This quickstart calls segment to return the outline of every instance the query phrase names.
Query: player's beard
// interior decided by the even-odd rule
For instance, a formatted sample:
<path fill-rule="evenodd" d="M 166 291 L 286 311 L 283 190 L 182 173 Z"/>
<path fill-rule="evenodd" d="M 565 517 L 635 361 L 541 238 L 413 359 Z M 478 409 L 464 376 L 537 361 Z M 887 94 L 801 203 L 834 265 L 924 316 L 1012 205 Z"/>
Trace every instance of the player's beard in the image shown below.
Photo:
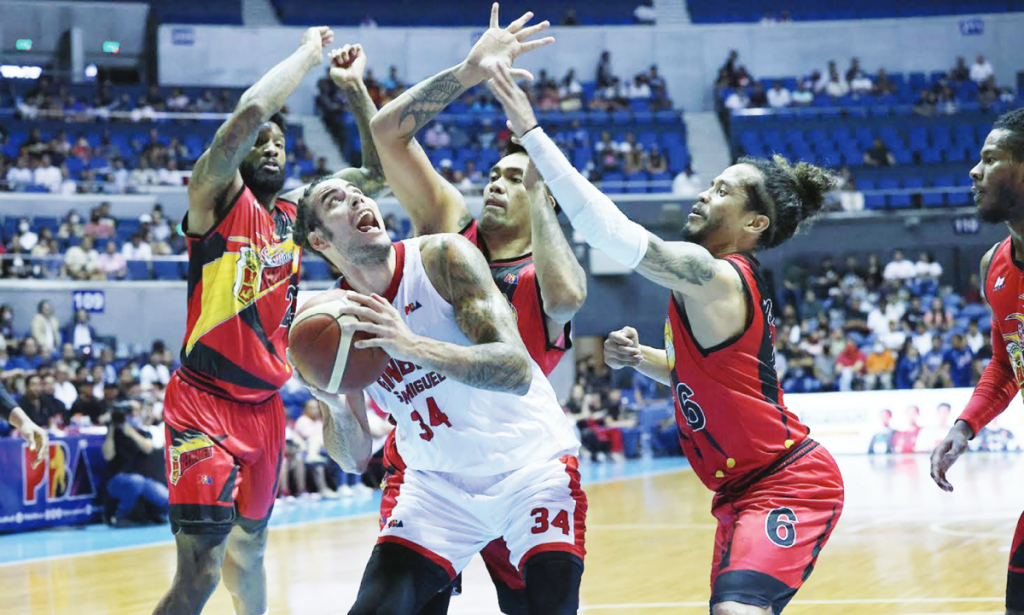
<path fill-rule="evenodd" d="M 988 207 L 978 207 L 977 214 L 979 219 L 984 222 L 991 223 L 1013 222 L 1024 220 L 1024 194 L 1020 194 L 1004 183 L 1000 183 L 991 189 L 992 193 L 993 204 Z"/>
<path fill-rule="evenodd" d="M 245 185 L 256 195 L 277 195 L 282 189 L 286 180 L 284 168 L 280 167 L 277 171 L 271 171 L 255 164 L 244 161 L 240 166 L 239 171 Z"/>
<path fill-rule="evenodd" d="M 682 240 L 688 242 L 697 244 L 706 247 L 706 240 L 720 227 L 720 221 L 714 219 L 708 218 L 703 226 L 695 230 L 691 230 L 689 224 L 684 225 Z"/>

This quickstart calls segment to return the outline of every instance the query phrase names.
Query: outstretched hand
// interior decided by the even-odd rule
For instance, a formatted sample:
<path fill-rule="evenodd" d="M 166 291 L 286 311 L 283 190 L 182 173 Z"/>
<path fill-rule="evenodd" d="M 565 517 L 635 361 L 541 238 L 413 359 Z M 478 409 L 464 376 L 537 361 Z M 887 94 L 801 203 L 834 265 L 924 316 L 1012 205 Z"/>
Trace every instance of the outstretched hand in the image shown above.
<path fill-rule="evenodd" d="M 516 139 L 521 137 L 527 132 L 538 125 L 537 119 L 527 95 L 515 81 L 515 73 L 508 65 L 498 64 L 493 67 L 491 77 L 488 81 L 488 86 L 502 105 L 508 118 L 507 124 Z"/>
<path fill-rule="evenodd" d="M 529 11 L 503 29 L 499 24 L 499 3 L 492 4 L 489 27 L 472 48 L 465 62 L 476 84 L 482 82 L 491 76 L 494 66 L 500 63 L 511 67 L 515 59 L 522 54 L 553 43 L 555 39 L 549 36 L 536 40 L 526 40 L 534 35 L 548 28 L 551 24 L 546 20 L 532 26 L 526 27 L 535 14 Z M 528 71 L 520 69 L 512 69 L 516 78 L 533 79 L 533 75 Z"/>

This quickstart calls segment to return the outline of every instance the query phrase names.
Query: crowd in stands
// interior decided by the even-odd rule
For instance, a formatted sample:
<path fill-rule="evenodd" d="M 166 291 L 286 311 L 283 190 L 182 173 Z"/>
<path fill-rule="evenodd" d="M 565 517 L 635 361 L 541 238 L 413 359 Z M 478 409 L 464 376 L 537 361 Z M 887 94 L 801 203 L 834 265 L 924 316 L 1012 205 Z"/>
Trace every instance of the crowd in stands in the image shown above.
<path fill-rule="evenodd" d="M 185 254 L 185 241 L 176 222 L 167 218 L 158 203 L 149 214 L 144 214 L 137 220 L 118 220 L 110 214 L 110 203 L 105 202 L 91 210 L 86 220 L 74 209 L 61 220 L 46 217 L 26 218 L 7 218 L 0 235 L 9 239 L 0 243 L 0 278 L 29 279 L 108 280 L 149 277 L 149 268 L 154 258 Z M 168 262 L 172 267 L 174 280 L 180 278 L 180 262 Z M 134 269 L 141 266 L 146 271 L 140 277 Z"/>
<path fill-rule="evenodd" d="M 777 109 L 818 105 L 844 106 L 874 102 L 912 105 L 914 113 L 923 116 L 957 113 L 964 102 L 978 102 L 984 109 L 997 102 L 1012 104 L 1016 99 L 1015 88 L 997 85 L 992 64 L 980 54 L 969 67 L 963 57 L 958 57 L 954 66 L 944 73 L 934 73 L 929 82 L 922 73 L 916 76 L 912 73 L 910 83 L 905 83 L 902 75 L 889 75 L 884 67 L 871 71 L 861 66 L 858 58 L 852 58 L 846 71 L 840 69 L 835 60 L 830 60 L 825 71 L 815 69 L 807 75 L 785 79 L 755 79 L 739 61 L 738 51 L 733 50 L 719 71 L 714 86 L 724 107 L 732 111 L 739 111 L 750 108 L 768 108 Z"/>
<path fill-rule="evenodd" d="M 92 98 L 76 97 L 70 94 L 67 86 L 55 83 L 45 76 L 39 79 L 34 88 L 22 95 L 5 97 L 0 93 L 0 111 L 6 107 L 16 120 L 33 124 L 49 122 L 45 129 L 36 125 L 24 134 L 12 129 L 0 128 L 0 190 L 46 192 L 66 195 L 79 193 L 144 193 L 152 186 L 183 186 L 189 170 L 208 144 L 217 125 L 235 106 L 237 92 L 205 90 L 192 98 L 180 88 L 149 87 L 144 93 L 134 95 L 105 82 L 98 85 Z M 310 180 L 323 165 L 314 163 L 315 155 L 300 137 L 289 142 L 288 165 L 290 185 L 297 185 Z M 112 129 L 113 124 L 139 126 L 131 134 Z M 184 116 L 162 115 L 167 113 L 193 114 Z M 61 127 L 47 134 L 47 130 L 54 125 Z M 185 131 L 183 137 L 182 126 L 196 129 Z M 167 124 L 179 126 L 168 131 Z"/>
<path fill-rule="evenodd" d="M 673 176 L 682 173 L 690 164 L 678 118 L 673 129 L 645 130 L 642 126 L 653 122 L 655 112 L 671 112 L 673 107 L 665 81 L 654 64 L 647 70 L 628 78 L 614 74 L 610 52 L 601 53 L 592 81 L 582 82 L 575 69 L 570 69 L 560 79 L 542 69 L 526 90 L 546 129 L 582 172 L 593 180 L 629 181 L 630 177 L 656 182 L 654 191 L 669 192 Z M 500 106 L 486 87 L 472 89 L 449 106 L 420 136 L 420 141 L 440 172 L 464 193 L 477 192 L 485 185 L 485 173 L 511 139 Z M 351 160 L 355 155 L 350 128 L 345 125 L 346 100 L 328 75 L 319 81 L 316 106 L 332 134 L 342 145 Z M 377 79 L 369 69 L 364 80 L 372 99 L 381 108 L 410 86 L 399 77 L 397 67 L 391 66 L 386 79 Z M 628 124 L 630 129 L 613 129 L 616 124 Z"/>
<path fill-rule="evenodd" d="M 906 258 L 901 250 L 895 250 L 892 260 L 883 266 L 875 254 L 863 262 L 857 256 L 848 256 L 842 266 L 828 256 L 812 271 L 793 264 L 787 271 L 779 301 L 775 355 L 781 382 L 786 392 L 803 392 L 960 387 L 974 386 L 992 356 L 990 314 L 979 291 L 978 276 L 973 274 L 962 295 L 940 284 L 943 268 L 926 253 L 921 253 L 916 261 Z"/>

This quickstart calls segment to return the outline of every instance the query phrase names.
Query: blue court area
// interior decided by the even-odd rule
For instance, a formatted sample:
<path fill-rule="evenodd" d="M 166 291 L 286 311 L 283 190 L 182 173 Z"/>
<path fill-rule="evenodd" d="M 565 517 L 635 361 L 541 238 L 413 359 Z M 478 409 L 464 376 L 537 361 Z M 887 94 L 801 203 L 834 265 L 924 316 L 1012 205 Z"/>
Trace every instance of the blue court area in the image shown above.
<path fill-rule="evenodd" d="M 154 526 L 126 529 L 114 529 L 102 524 L 82 527 L 56 529 L 0 536 L 0 565 L 22 563 L 31 560 L 70 556 L 125 549 L 173 542 L 168 526 Z M 367 497 L 330 501 L 300 501 L 292 503 L 277 502 L 271 521 L 272 528 L 316 523 L 353 517 L 376 515 L 379 510 L 381 494 L 376 491 Z M 580 469 L 583 485 L 625 480 L 686 469 L 690 466 L 684 457 L 674 457 L 645 460 L 641 459 L 615 463 L 582 463 Z"/>

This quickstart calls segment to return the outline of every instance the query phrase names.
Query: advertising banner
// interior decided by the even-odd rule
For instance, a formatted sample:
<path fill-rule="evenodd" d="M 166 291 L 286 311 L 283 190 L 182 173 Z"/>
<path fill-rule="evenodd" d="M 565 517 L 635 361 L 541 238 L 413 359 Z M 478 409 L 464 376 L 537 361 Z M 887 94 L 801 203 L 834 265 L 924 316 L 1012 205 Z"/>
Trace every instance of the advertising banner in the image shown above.
<path fill-rule="evenodd" d="M 13 532 L 52 526 L 90 523 L 101 519 L 102 505 L 100 500 L 106 464 L 101 451 L 104 435 L 70 435 L 66 437 L 51 437 L 47 460 L 36 468 L 32 467 L 35 455 L 21 438 L 0 438 L 0 532 Z"/>
<path fill-rule="evenodd" d="M 929 453 L 945 436 L 971 397 L 973 388 L 931 390 L 927 389 L 801 394 L 785 395 L 784 402 L 811 429 L 811 436 L 835 454 Z M 1006 410 L 970 442 L 970 451 L 1019 451 L 1021 445 L 1019 439 L 1024 432 L 1024 405 L 1018 395 Z"/>

